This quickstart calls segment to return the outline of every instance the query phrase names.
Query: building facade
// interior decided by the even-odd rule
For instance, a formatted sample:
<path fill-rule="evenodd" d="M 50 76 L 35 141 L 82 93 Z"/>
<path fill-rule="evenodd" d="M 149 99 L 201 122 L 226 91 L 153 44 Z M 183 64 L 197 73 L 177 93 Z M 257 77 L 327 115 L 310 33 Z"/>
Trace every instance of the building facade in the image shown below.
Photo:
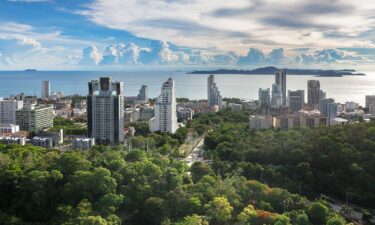
<path fill-rule="evenodd" d="M 272 87 L 272 91 L 271 106 L 274 107 L 283 107 L 284 105 L 283 101 L 284 101 L 282 86 L 279 84 L 273 84 Z"/>
<path fill-rule="evenodd" d="M 288 91 L 289 106 L 290 112 L 295 113 L 300 111 L 303 107 L 305 103 L 305 94 L 304 90 L 299 90 L 295 91 Z"/>
<path fill-rule="evenodd" d="M 150 120 L 149 128 L 152 132 L 157 131 L 175 133 L 178 127 L 177 126 L 176 100 L 175 82 L 170 78 L 165 82 L 164 82 L 161 89 L 161 93 L 157 99 L 154 106 L 155 112 L 155 117 Z"/>
<path fill-rule="evenodd" d="M 141 89 L 139 90 L 139 94 L 137 96 L 137 103 L 142 104 L 148 103 L 149 102 L 148 91 L 148 86 L 146 85 L 142 85 Z"/>
<path fill-rule="evenodd" d="M 50 81 L 44 80 L 42 82 L 42 90 L 41 97 L 44 99 L 48 99 L 50 97 L 51 93 L 51 86 Z"/>
<path fill-rule="evenodd" d="M 15 124 L 16 122 L 16 110 L 19 110 L 23 108 L 23 101 L 15 100 L 1 100 L 0 103 L 0 123 L 10 123 Z"/>
<path fill-rule="evenodd" d="M 320 86 L 320 81 L 318 80 L 309 80 L 308 83 L 308 101 L 307 103 L 311 108 L 316 109 L 318 108 L 321 97 L 320 98 L 321 93 Z"/>
<path fill-rule="evenodd" d="M 337 116 L 337 103 L 335 103 L 334 99 L 330 98 L 326 99 L 322 99 L 320 102 L 320 115 L 327 118 L 327 125 L 332 125 L 334 124 L 334 120 Z"/>
<path fill-rule="evenodd" d="M 221 96 L 215 81 L 215 79 L 214 75 L 210 75 L 207 80 L 207 96 L 208 106 L 211 107 L 218 106 L 220 110 L 222 107 L 222 96 Z"/>
<path fill-rule="evenodd" d="M 273 119 L 272 116 L 261 116 L 252 115 L 249 119 L 249 129 L 252 131 L 264 129 L 267 129 L 272 128 L 273 123 Z"/>
<path fill-rule="evenodd" d="M 280 85 L 281 89 L 282 99 L 282 106 L 285 107 L 287 106 L 286 92 L 287 88 L 286 78 L 287 76 L 286 71 L 282 70 L 279 70 L 275 75 L 275 84 Z"/>
<path fill-rule="evenodd" d="M 271 101 L 270 90 L 269 88 L 265 89 L 260 88 L 258 92 L 258 98 L 259 104 L 258 102 L 259 107 L 269 107 L 271 105 Z"/>
<path fill-rule="evenodd" d="M 124 142 L 124 87 L 123 82 L 112 82 L 111 77 L 101 77 L 100 80 L 94 80 L 88 83 L 89 93 L 87 97 L 87 124 L 89 137 L 94 138 L 96 143 L 101 144 L 109 145 L 119 144 Z"/>
<path fill-rule="evenodd" d="M 45 129 L 52 128 L 53 126 L 54 112 L 53 106 L 48 106 L 40 105 L 42 106 L 37 106 L 34 104 L 26 104 L 24 108 L 16 111 L 16 124 L 20 126 L 20 130 L 35 132 L 39 132 L 44 130 Z"/>

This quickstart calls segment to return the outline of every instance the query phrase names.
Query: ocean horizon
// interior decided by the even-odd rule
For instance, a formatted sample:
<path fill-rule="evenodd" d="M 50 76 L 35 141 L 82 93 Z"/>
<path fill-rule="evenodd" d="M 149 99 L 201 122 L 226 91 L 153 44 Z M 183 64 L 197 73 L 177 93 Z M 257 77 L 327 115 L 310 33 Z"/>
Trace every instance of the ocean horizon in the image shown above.
<path fill-rule="evenodd" d="M 170 77 L 174 78 L 176 85 L 176 93 L 177 97 L 189 98 L 193 100 L 206 99 L 207 95 L 207 74 L 187 74 L 188 70 L 137 71 L 75 71 L 0 71 L 0 96 L 5 97 L 22 93 L 29 95 L 33 95 L 40 96 L 42 79 L 51 81 L 51 91 L 60 91 L 67 95 L 77 94 L 82 95 L 87 95 L 87 83 L 102 76 L 110 76 L 115 80 L 124 82 L 125 88 L 125 96 L 136 96 L 141 86 L 144 85 L 149 85 L 149 97 L 153 98 L 158 96 L 160 92 L 161 84 Z M 307 81 L 313 79 L 320 80 L 321 85 L 321 89 L 327 93 L 327 97 L 333 98 L 338 102 L 343 103 L 347 101 L 354 101 L 364 106 L 365 101 L 365 95 L 370 95 L 375 94 L 375 71 L 357 71 L 366 74 L 366 76 L 323 77 L 317 77 L 310 75 L 288 75 L 287 80 L 287 90 L 303 90 L 307 91 Z M 247 100 L 258 99 L 258 92 L 259 88 L 271 88 L 275 76 L 269 75 L 216 74 L 216 82 L 223 97 L 247 99 Z"/>

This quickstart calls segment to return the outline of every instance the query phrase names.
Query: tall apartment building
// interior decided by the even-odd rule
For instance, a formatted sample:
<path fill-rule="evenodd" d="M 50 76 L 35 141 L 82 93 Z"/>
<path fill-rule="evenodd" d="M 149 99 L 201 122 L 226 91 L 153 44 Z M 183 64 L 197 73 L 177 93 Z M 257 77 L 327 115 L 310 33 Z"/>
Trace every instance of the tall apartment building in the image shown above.
<path fill-rule="evenodd" d="M 94 80 L 88 83 L 89 93 L 87 97 L 87 124 L 89 137 L 94 138 L 96 143 L 101 144 L 109 144 L 113 145 L 122 143 L 124 140 L 124 124 L 125 126 L 124 117 L 124 87 L 123 82 L 112 81 L 111 77 L 101 77 L 100 80 Z"/>
<path fill-rule="evenodd" d="M 320 102 L 320 115 L 327 118 L 327 125 L 331 125 L 334 124 L 334 120 L 337 116 L 337 103 L 335 103 L 334 99 L 330 98 L 326 99 L 322 99 Z"/>
<path fill-rule="evenodd" d="M 271 106 L 276 107 L 280 107 L 284 106 L 283 93 L 282 86 L 279 84 L 273 84 L 272 87 L 272 91 Z"/>
<path fill-rule="evenodd" d="M 0 100 L 0 123 L 7 123 L 16 124 L 16 110 L 19 110 L 23 108 L 23 101 L 13 100 Z"/>
<path fill-rule="evenodd" d="M 271 105 L 271 101 L 270 90 L 269 88 L 265 89 L 260 88 L 258 94 L 259 107 L 269 107 Z"/>
<path fill-rule="evenodd" d="M 319 105 L 319 103 L 321 99 L 320 81 L 318 80 L 309 80 L 308 83 L 308 100 L 307 104 L 312 108 L 317 109 Z"/>
<path fill-rule="evenodd" d="M 39 132 L 45 129 L 52 128 L 53 126 L 54 111 L 53 106 L 37 106 L 34 104 L 27 104 L 21 109 L 16 111 L 16 124 L 20 126 L 20 130 L 22 130 L 34 132 Z"/>
<path fill-rule="evenodd" d="M 176 97 L 175 84 L 171 77 L 165 82 L 164 82 L 161 89 L 161 93 L 158 98 L 154 106 L 155 112 L 155 117 L 150 120 L 149 128 L 152 132 L 157 131 L 175 133 L 178 127 L 177 126 L 176 102 Z"/>
<path fill-rule="evenodd" d="M 42 82 L 42 92 L 41 97 L 44 99 L 46 99 L 50 97 L 51 93 L 51 86 L 50 81 L 44 80 Z"/>
<path fill-rule="evenodd" d="M 139 90 L 139 94 L 137 96 L 137 102 L 143 104 L 147 103 L 149 101 L 148 92 L 148 86 L 146 85 L 142 85 L 141 89 Z"/>
<path fill-rule="evenodd" d="M 220 110 L 222 107 L 222 96 L 221 96 L 215 81 L 215 79 L 214 75 L 210 75 L 207 80 L 207 94 L 208 106 L 211 107 L 218 106 Z"/>
<path fill-rule="evenodd" d="M 368 110 L 369 108 L 370 104 L 375 104 L 375 95 L 366 95 L 365 98 L 365 106 Z"/>
<path fill-rule="evenodd" d="M 288 91 L 289 105 L 290 112 L 295 113 L 295 112 L 299 112 L 303 107 L 305 103 L 305 91 L 303 90 L 297 90 L 295 91 Z"/>
<path fill-rule="evenodd" d="M 286 107 L 287 105 L 286 92 L 287 88 L 286 85 L 286 78 L 287 76 L 286 71 L 282 70 L 279 70 L 275 75 L 275 84 L 280 85 L 282 94 L 282 106 Z"/>

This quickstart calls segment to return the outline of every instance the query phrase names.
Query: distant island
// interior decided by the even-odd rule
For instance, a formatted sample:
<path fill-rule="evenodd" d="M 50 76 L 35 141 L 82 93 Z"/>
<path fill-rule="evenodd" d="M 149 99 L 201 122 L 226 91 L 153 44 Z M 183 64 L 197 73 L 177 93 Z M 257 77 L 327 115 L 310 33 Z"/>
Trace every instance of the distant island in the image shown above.
<path fill-rule="evenodd" d="M 28 72 L 36 72 L 38 70 L 34 69 L 26 69 L 23 71 Z"/>
<path fill-rule="evenodd" d="M 275 74 L 277 71 L 282 70 L 286 71 L 288 75 L 313 75 L 319 77 L 331 77 L 354 76 L 365 76 L 365 74 L 361 73 L 355 73 L 355 70 L 346 69 L 340 70 L 333 70 L 311 69 L 286 69 L 288 68 L 281 69 L 274 67 L 270 66 L 268 67 L 259 68 L 252 70 L 247 70 L 225 69 L 221 69 L 209 71 L 194 71 L 187 73 L 190 74 L 237 74 L 260 75 L 268 75 Z"/>

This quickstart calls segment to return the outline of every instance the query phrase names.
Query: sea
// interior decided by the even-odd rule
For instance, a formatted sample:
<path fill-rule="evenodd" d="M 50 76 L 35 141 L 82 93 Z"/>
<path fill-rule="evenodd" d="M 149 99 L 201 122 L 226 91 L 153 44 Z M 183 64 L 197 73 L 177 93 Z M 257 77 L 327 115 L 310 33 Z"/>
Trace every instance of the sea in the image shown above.
<path fill-rule="evenodd" d="M 184 71 L 135 71 L 137 72 L 121 71 L 0 71 L 0 96 L 6 97 L 22 93 L 29 95 L 41 96 L 41 90 L 42 80 L 49 80 L 51 83 L 51 91 L 60 91 L 67 95 L 79 94 L 80 95 L 86 95 L 88 91 L 88 82 L 97 79 L 102 76 L 110 76 L 115 80 L 124 82 L 126 96 L 136 96 L 139 90 L 142 85 L 148 85 L 150 98 L 157 97 L 160 92 L 161 84 L 171 76 L 175 81 L 177 97 L 193 99 L 207 99 L 207 75 L 199 74 L 188 74 Z M 375 71 L 357 71 L 366 74 L 366 76 L 323 77 L 316 77 L 308 75 L 287 75 L 287 90 L 305 90 L 305 94 L 307 99 L 307 81 L 313 79 L 320 80 L 321 85 L 321 89 L 327 93 L 327 97 L 334 98 L 337 102 L 344 103 L 347 101 L 353 101 L 363 105 L 365 104 L 365 95 L 375 95 Z M 271 88 L 274 81 L 274 75 L 255 75 L 221 74 L 215 76 L 217 85 L 223 97 L 229 97 L 245 99 L 247 100 L 258 99 L 258 92 L 259 88 Z"/>

